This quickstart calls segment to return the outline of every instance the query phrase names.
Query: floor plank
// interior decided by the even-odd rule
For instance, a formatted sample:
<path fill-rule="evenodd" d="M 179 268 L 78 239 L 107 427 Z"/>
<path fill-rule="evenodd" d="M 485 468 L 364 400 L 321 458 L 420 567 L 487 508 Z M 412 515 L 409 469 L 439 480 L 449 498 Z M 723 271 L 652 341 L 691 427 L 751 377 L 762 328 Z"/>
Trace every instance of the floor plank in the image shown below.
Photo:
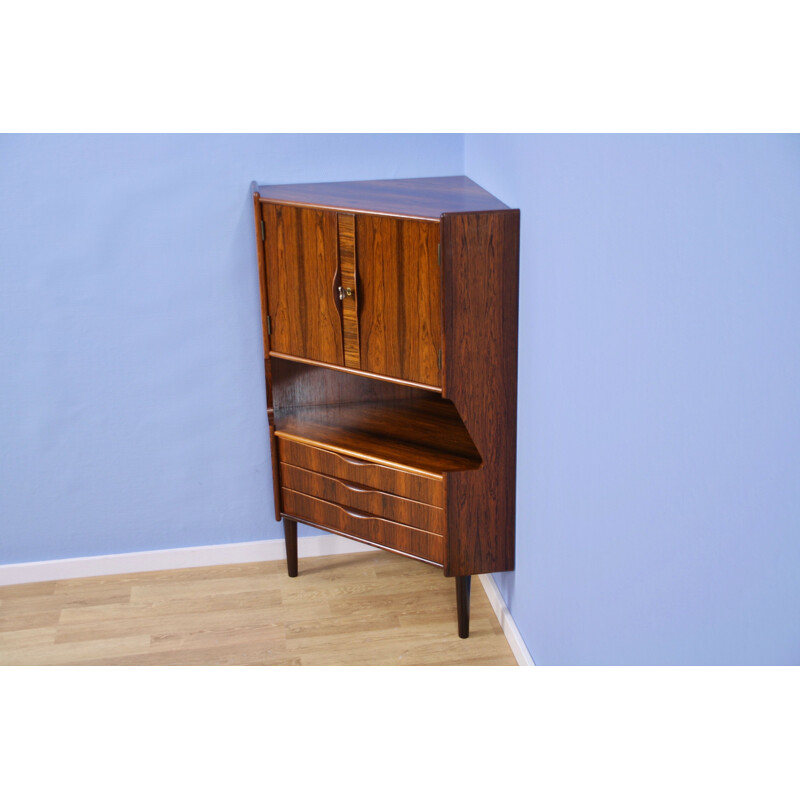
<path fill-rule="evenodd" d="M 328 665 L 513 665 L 517 664 L 478 579 L 472 581 L 470 637 L 464 641 L 457 636 L 454 584 L 435 567 L 378 550 L 372 552 L 300 559 L 298 578 L 288 578 L 284 562 L 266 562 L 108 576 L 0 588 L 0 665 L 273 665 L 277 666 Z"/>

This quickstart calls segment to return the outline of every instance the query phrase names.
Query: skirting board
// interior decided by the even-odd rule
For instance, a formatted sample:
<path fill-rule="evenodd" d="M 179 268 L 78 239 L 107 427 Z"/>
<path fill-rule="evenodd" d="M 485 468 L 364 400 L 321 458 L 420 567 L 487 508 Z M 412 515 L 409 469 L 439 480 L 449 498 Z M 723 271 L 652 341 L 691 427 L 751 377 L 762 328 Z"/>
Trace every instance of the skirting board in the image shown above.
<path fill-rule="evenodd" d="M 0 565 L 0 586 L 7 585 L 162 570 L 279 560 L 286 556 L 283 538 L 249 542 L 157 550 L 4 565 Z M 342 536 L 326 535 L 298 536 L 298 556 L 307 557 L 370 551 L 375 549 Z"/>
<path fill-rule="evenodd" d="M 282 538 L 250 542 L 169 549 L 3 565 L 0 565 L 0 586 L 47 581 L 185 568 L 277 560 L 285 558 L 285 547 Z M 481 583 L 519 665 L 531 667 L 534 663 L 491 575 L 480 575 Z M 298 557 L 308 557 L 373 551 L 372 547 L 341 536 L 325 534 L 298 537 Z"/>
<path fill-rule="evenodd" d="M 491 606 L 495 613 L 518 664 L 522 666 L 535 666 L 533 659 L 507 607 L 500 591 L 492 575 L 488 574 L 480 574 L 480 579 Z"/>

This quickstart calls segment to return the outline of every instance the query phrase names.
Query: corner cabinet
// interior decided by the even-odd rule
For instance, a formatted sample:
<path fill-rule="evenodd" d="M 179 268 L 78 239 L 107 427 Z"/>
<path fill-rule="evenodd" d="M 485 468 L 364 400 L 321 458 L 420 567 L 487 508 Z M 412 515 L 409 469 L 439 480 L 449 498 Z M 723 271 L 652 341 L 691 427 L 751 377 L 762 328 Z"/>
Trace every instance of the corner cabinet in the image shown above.
<path fill-rule="evenodd" d="M 297 521 L 436 565 L 455 580 L 459 636 L 468 637 L 470 575 L 514 569 L 519 210 L 512 210 L 464 176 L 435 178 L 266 186 L 252 185 L 258 246 L 268 416 L 276 517 L 283 520 L 289 576 L 297 576 Z"/>

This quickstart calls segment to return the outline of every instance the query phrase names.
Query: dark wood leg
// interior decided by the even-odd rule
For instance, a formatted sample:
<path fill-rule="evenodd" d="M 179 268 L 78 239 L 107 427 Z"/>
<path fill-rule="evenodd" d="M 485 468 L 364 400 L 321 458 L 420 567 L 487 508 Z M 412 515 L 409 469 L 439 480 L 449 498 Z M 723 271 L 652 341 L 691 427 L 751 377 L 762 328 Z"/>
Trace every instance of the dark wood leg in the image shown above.
<path fill-rule="evenodd" d="M 297 540 L 297 522 L 284 517 L 283 523 L 287 564 L 288 573 L 289 577 L 296 577 L 298 573 Z"/>
<path fill-rule="evenodd" d="M 458 618 L 458 634 L 460 638 L 468 638 L 469 634 L 470 586 L 471 588 L 471 576 L 455 576 L 456 586 L 457 614 Z"/>

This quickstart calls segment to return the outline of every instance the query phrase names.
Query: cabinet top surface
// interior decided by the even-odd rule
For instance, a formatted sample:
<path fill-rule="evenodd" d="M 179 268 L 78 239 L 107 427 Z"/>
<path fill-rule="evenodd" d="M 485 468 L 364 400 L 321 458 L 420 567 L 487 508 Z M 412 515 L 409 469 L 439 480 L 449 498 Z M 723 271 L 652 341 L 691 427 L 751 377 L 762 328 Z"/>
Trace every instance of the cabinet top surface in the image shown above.
<path fill-rule="evenodd" d="M 351 211 L 437 220 L 445 213 L 507 210 L 507 206 L 464 175 L 440 177 L 344 182 L 252 186 L 262 200 L 267 201 Z"/>

